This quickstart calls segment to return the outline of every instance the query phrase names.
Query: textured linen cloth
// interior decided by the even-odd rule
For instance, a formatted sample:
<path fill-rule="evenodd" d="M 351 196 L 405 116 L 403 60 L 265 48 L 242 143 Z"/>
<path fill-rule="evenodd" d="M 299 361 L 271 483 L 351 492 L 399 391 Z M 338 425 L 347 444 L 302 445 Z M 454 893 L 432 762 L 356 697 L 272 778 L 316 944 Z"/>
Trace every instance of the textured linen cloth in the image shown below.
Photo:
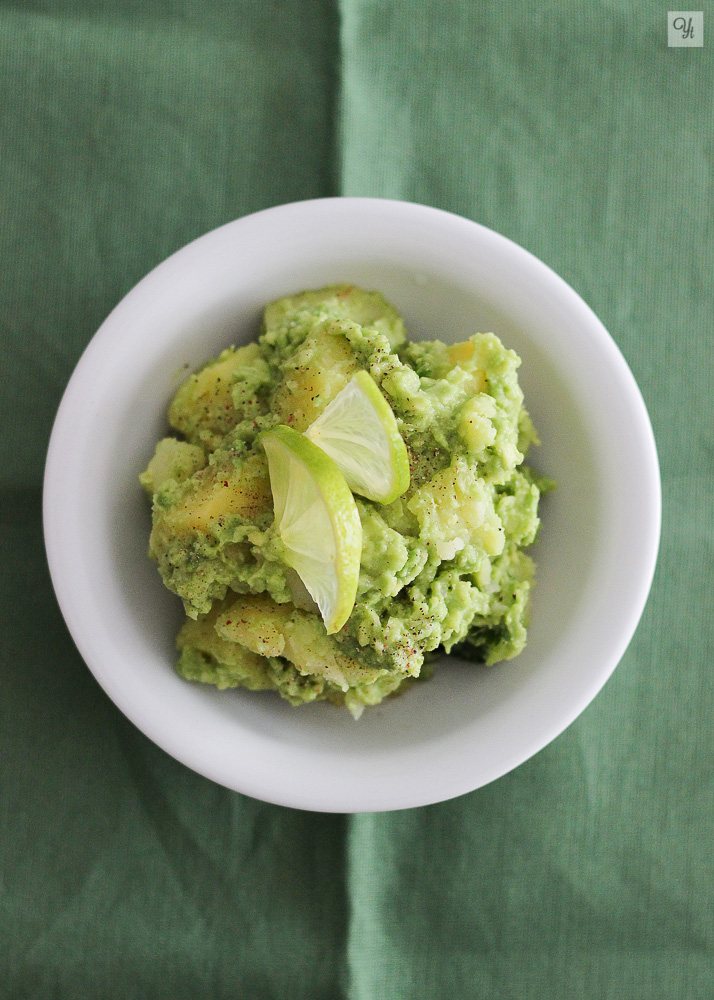
<path fill-rule="evenodd" d="M 0 458 L 2 664 L 0 668 L 0 998 L 18 998 L 345 998 L 351 1000 L 710 998 L 714 987 L 712 875 L 713 779 L 714 529 L 712 183 L 713 176 L 714 8 L 704 6 L 704 46 L 667 47 L 667 11 L 651 3 L 602 0 L 504 4 L 466 0 L 20 0 L 0 3 Z M 251 211 L 292 200 L 335 194 L 398 197 L 451 210 L 496 229 L 532 251 L 570 282 L 599 315 L 626 356 L 648 404 L 660 453 L 664 506 L 662 546 L 652 593 L 634 641 L 604 691 L 566 733 L 518 770 L 467 796 L 422 809 L 349 817 L 313 814 L 266 805 L 209 783 L 166 755 L 129 724 L 99 688 L 69 638 L 53 595 L 44 557 L 40 503 L 44 459 L 54 413 L 78 357 L 106 315 L 143 274 L 194 236 Z"/>

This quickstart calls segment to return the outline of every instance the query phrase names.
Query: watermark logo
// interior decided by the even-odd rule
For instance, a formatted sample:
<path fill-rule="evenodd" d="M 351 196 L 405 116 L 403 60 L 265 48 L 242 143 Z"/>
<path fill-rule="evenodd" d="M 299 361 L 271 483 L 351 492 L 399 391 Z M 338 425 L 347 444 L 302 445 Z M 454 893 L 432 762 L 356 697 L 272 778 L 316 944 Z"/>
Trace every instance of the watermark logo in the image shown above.
<path fill-rule="evenodd" d="M 668 11 L 668 47 L 703 47 L 703 11 Z"/>

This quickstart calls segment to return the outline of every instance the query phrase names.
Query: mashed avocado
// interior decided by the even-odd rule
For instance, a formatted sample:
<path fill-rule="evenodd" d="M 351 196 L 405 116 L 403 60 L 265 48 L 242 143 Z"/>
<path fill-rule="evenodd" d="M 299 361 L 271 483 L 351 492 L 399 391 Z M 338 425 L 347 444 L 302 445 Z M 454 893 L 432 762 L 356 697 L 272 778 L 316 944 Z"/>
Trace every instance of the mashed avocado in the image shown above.
<path fill-rule="evenodd" d="M 524 647 L 533 562 L 523 550 L 536 539 L 540 491 L 548 484 L 523 463 L 530 444 L 538 442 L 516 377 L 520 359 L 491 333 L 478 333 L 463 343 L 409 342 L 400 315 L 377 293 L 342 284 L 283 298 L 267 307 L 258 341 L 224 351 L 181 385 L 169 408 L 169 424 L 180 435 L 162 439 L 140 481 L 154 500 L 150 552 L 167 587 L 182 599 L 187 617 L 178 637 L 178 672 L 187 679 L 228 687 L 274 690 L 294 705 L 322 699 L 347 706 L 355 715 L 427 673 L 437 649 L 489 664 L 514 656 Z M 409 456 L 409 488 L 392 503 L 380 504 L 355 495 L 363 539 L 357 600 L 344 628 L 330 636 L 299 577 L 284 561 L 276 533 L 266 455 L 259 434 L 280 423 L 304 432 L 360 368 L 370 372 L 394 413 Z"/>

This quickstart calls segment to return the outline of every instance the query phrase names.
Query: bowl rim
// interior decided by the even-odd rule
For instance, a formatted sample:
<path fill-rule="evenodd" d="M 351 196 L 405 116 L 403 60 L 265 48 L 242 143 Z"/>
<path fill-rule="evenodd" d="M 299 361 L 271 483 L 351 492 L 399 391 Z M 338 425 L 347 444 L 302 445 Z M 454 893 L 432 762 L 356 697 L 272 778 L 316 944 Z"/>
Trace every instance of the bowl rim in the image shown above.
<path fill-rule="evenodd" d="M 628 647 L 644 610 L 656 568 L 661 530 L 661 485 L 655 438 L 642 394 L 620 349 L 595 314 L 574 289 L 541 260 L 505 236 L 481 224 L 450 212 L 413 202 L 390 199 L 340 196 L 305 200 L 278 205 L 232 220 L 194 239 L 153 268 L 119 301 L 87 344 L 63 393 L 49 440 L 43 484 L 43 530 L 50 573 L 57 600 L 75 644 L 97 681 L 119 708 L 149 738 L 188 767 L 225 786 L 274 804 L 317 811 L 354 813 L 410 808 L 442 801 L 466 793 L 509 772 L 550 743 L 578 717 L 606 683 Z M 62 528 L 54 502 L 57 484 L 62 474 L 61 455 L 71 433 L 73 394 L 108 337 L 112 337 L 127 305 L 172 271 L 176 263 L 197 252 L 206 241 L 238 233 L 243 228 L 292 214 L 294 219 L 311 212 L 390 212 L 395 219 L 411 218 L 415 214 L 435 224 L 459 227 L 508 250 L 530 268 L 547 276 L 588 317 L 601 340 L 600 348 L 608 352 L 610 364 L 616 365 L 627 388 L 649 479 L 645 486 L 649 504 L 641 525 L 639 586 L 629 595 L 628 614 L 607 663 L 562 714 L 559 721 L 530 745 L 523 745 L 498 772 L 475 784 L 469 774 L 457 774 L 439 790 L 432 787 L 385 799 L 384 794 L 345 796 L 338 801 L 318 791 L 288 789 L 261 776 L 251 781 L 243 774 L 240 780 L 227 781 L 224 771 L 212 767 L 204 754 L 191 751 L 156 722 L 145 706 L 137 707 L 100 665 L 71 591 L 71 562 L 61 537 Z"/>

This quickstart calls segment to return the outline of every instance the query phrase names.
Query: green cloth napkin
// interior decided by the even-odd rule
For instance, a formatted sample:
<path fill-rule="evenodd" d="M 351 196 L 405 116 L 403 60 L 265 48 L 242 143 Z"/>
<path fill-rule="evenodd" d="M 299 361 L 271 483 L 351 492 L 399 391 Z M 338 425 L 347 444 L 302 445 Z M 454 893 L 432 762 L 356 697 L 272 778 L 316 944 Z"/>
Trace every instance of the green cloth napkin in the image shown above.
<path fill-rule="evenodd" d="M 27 998 L 275 998 L 559 1000 L 697 1000 L 713 994 L 712 789 L 714 466 L 712 385 L 714 292 L 712 261 L 713 105 L 712 4 L 704 5 L 704 46 L 668 47 L 667 9 L 634 0 L 497 3 L 493 0 L 8 0 L 0 5 L 0 319 L 2 669 L 0 675 L 0 998 Z M 567 279 L 601 317 L 629 361 L 649 408 L 660 452 L 664 499 L 663 539 L 653 590 L 639 629 L 619 668 L 590 708 L 558 740 L 504 779 L 452 802 L 391 814 L 331 817 L 269 806 L 213 785 L 168 757 L 134 729 L 101 691 L 72 644 L 53 596 L 42 543 L 40 499 L 45 451 L 59 398 L 83 349 L 108 312 L 139 278 L 175 249 L 220 223 L 278 202 L 333 194 L 390 196 L 441 206 L 492 227 L 529 249 Z"/>

